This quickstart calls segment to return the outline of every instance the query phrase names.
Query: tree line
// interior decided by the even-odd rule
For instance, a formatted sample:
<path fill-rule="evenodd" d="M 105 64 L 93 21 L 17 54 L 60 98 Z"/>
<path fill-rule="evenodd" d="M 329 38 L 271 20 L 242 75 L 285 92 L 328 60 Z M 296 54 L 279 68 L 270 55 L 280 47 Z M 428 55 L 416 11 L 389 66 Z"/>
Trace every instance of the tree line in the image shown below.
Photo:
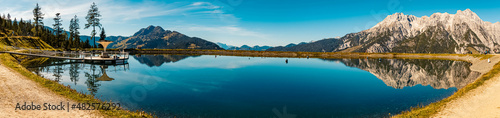
<path fill-rule="evenodd" d="M 80 49 L 85 48 L 92 48 L 97 47 L 95 44 L 96 27 L 101 30 L 100 40 L 104 40 L 106 36 L 105 32 L 100 21 L 101 16 L 96 4 L 93 2 L 91 6 L 86 17 L 87 22 L 85 25 L 84 30 L 92 27 L 91 38 L 94 42 L 94 45 L 90 44 L 89 39 L 82 41 L 80 38 L 80 29 L 79 20 L 76 15 L 70 20 L 69 31 L 70 32 L 66 32 L 62 26 L 63 21 L 61 18 L 60 13 L 55 13 L 56 17 L 53 18 L 54 22 L 52 29 L 46 28 L 43 23 L 44 15 L 41 10 L 42 9 L 37 3 L 33 11 L 33 23 L 31 19 L 27 20 L 19 19 L 18 21 L 15 17 L 12 21 L 10 14 L 3 14 L 0 20 L 0 30 L 7 37 L 12 36 L 18 36 L 39 37 L 43 41 L 55 48 L 59 48 L 67 50 L 74 48 Z M 6 37 L 4 36 L 0 35 L 0 37 Z"/>

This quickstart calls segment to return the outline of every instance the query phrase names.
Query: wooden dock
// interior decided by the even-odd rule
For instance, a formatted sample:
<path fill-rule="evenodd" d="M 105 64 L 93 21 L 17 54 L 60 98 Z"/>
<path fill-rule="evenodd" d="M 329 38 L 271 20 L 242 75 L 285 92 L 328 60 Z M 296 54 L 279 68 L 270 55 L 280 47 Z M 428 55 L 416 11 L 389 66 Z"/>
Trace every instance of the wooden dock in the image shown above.
<path fill-rule="evenodd" d="M 102 52 L 81 52 L 83 51 L 77 52 L 73 51 L 71 52 L 67 52 L 49 51 L 37 49 L 20 48 L 16 47 L 10 47 L 11 49 L 15 49 L 17 50 L 9 51 L 0 51 L 0 53 L 7 53 L 19 55 L 23 55 L 40 57 L 44 57 L 56 59 L 73 60 L 87 62 L 93 63 L 98 62 L 103 63 L 110 62 L 114 64 L 118 62 L 125 63 L 127 62 L 125 61 L 129 59 L 129 53 L 127 52 L 110 53 L 108 58 L 103 58 L 100 56 L 93 56 L 95 55 L 102 54 Z"/>

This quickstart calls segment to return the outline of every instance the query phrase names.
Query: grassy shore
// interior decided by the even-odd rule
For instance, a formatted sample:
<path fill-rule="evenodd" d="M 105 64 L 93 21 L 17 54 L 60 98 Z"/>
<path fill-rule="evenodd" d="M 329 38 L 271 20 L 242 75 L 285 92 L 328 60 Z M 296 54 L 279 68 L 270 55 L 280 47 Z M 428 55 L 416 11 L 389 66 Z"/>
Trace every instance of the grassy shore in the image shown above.
<path fill-rule="evenodd" d="M 492 70 L 479 78 L 474 82 L 457 91 L 456 93 L 449 97 L 438 102 L 429 104 L 429 105 L 421 107 L 412 108 L 411 111 L 406 111 L 401 114 L 394 116 L 394 118 L 404 118 L 425 117 L 430 117 L 436 114 L 443 109 L 444 106 L 451 101 L 461 97 L 465 95 L 465 93 L 477 88 L 482 85 L 488 80 L 492 78 L 496 75 L 500 73 L 500 63 L 496 63 L 498 64 L 495 64 Z"/>
<path fill-rule="evenodd" d="M 299 58 L 304 58 L 308 57 L 313 58 L 379 58 L 402 59 L 428 59 L 451 60 L 469 61 L 464 58 L 458 58 L 461 57 L 472 57 L 481 59 L 481 60 L 493 57 L 493 55 L 465 54 L 434 54 L 412 53 L 352 53 L 330 52 L 291 52 L 269 51 L 252 51 L 230 50 L 204 50 L 182 49 L 132 49 L 126 51 L 132 54 L 169 54 L 192 55 L 214 55 L 237 56 L 262 57 L 276 57 Z M 469 91 L 476 88 L 495 75 L 500 72 L 500 64 L 496 64 L 490 72 L 486 73 L 474 82 L 459 90 L 453 95 L 438 102 L 424 106 L 412 108 L 410 111 L 406 111 L 393 117 L 429 117 L 437 113 L 449 102 L 462 96 Z M 28 71 L 17 63 L 17 61 L 10 55 L 4 53 L 1 58 L 2 62 L 27 77 L 64 96 L 79 102 L 102 102 L 102 101 L 94 99 L 94 96 L 81 94 L 70 88 L 59 84 L 50 80 L 42 78 Z M 123 110 L 114 110 L 110 111 L 100 111 L 110 116 L 125 117 L 151 117 L 151 115 L 141 112 L 131 112 Z M 115 49 L 108 49 L 108 51 L 119 51 Z M 87 50 L 103 50 L 101 49 L 84 49 Z"/>
<path fill-rule="evenodd" d="M 473 57 L 483 59 L 488 59 L 494 55 L 469 54 L 439 54 L 417 53 L 358 53 L 328 52 L 297 52 L 275 51 L 257 51 L 235 50 L 208 50 L 186 49 L 128 49 L 124 51 L 126 51 L 132 54 L 167 54 L 190 55 L 214 55 L 237 56 L 262 57 L 276 57 L 299 58 L 338 58 L 385 58 L 408 59 L 430 59 L 451 60 L 455 60 L 450 58 L 451 56 L 456 57 L 472 56 Z M 119 49 L 107 49 L 107 51 L 113 52 L 113 51 L 117 52 Z M 100 48 L 98 49 L 83 49 L 88 51 L 93 50 L 104 50 Z M 466 60 L 460 60 L 463 61 L 468 61 Z"/>
<path fill-rule="evenodd" d="M 62 85 L 57 82 L 44 78 L 32 73 L 22 66 L 19 63 L 12 55 L 5 53 L 0 55 L 0 60 L 2 63 L 4 65 L 19 73 L 27 78 L 32 80 L 38 83 L 42 86 L 47 88 L 55 93 L 75 101 L 81 103 L 107 103 L 106 101 L 102 101 L 98 99 L 95 99 L 94 96 L 80 93 L 75 90 L 70 88 L 70 86 L 66 86 Z M 119 109 L 113 109 L 111 110 L 98 110 L 103 114 L 108 116 L 104 116 L 106 117 L 153 117 L 153 115 L 146 113 L 142 111 L 131 111 Z"/>

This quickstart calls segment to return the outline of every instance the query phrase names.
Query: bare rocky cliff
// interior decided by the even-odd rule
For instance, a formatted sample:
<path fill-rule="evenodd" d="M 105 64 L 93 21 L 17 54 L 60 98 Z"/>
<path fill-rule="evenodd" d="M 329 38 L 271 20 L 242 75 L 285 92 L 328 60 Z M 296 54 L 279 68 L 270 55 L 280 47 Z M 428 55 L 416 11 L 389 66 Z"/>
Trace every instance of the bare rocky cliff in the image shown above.
<path fill-rule="evenodd" d="M 458 10 L 456 14 L 440 13 L 436 13 L 430 16 L 417 17 L 412 15 L 405 15 L 402 13 L 397 13 L 387 16 L 387 18 L 370 29 L 343 37 L 343 45 L 340 45 L 335 51 L 347 49 L 359 45 L 363 45 L 363 49 L 356 51 L 363 52 L 377 53 L 382 52 L 393 52 L 442 53 L 466 53 L 468 46 L 478 51 L 483 52 L 487 50 L 491 50 L 498 49 L 498 44 L 500 37 L 500 23 L 493 23 L 482 21 L 477 14 L 468 9 L 464 11 Z M 424 50 L 431 47 L 425 47 L 428 45 L 433 45 L 437 43 L 440 48 L 433 50 Z M 405 50 L 401 48 L 407 48 Z"/>
<path fill-rule="evenodd" d="M 430 16 L 417 17 L 412 15 L 406 15 L 402 13 L 396 13 L 388 16 L 382 21 L 377 24 L 372 28 L 356 33 L 347 34 L 339 39 L 327 39 L 331 42 L 338 42 L 326 46 L 315 43 L 311 43 L 300 46 L 309 48 L 302 48 L 297 51 L 303 51 L 318 52 L 318 50 L 329 52 L 336 52 L 340 51 L 355 52 L 382 53 L 389 52 L 412 53 L 459 53 L 480 52 L 500 50 L 499 41 L 500 43 L 500 23 L 492 23 L 481 20 L 480 17 L 469 9 L 463 11 L 458 10 L 456 14 L 442 13 L 435 13 Z M 278 51 L 296 51 L 297 48 L 291 47 L 292 48 L 282 49 Z"/>

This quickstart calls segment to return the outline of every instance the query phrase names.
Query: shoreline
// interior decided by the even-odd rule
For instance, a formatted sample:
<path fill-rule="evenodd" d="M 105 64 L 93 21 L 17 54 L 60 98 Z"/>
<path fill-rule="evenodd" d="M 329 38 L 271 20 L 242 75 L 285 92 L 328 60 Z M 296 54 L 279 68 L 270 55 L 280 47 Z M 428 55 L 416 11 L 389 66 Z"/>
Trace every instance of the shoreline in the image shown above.
<path fill-rule="evenodd" d="M 472 63 L 471 70 L 481 72 L 481 74 L 475 81 L 460 89 L 452 95 L 446 98 L 441 100 L 422 107 L 412 108 L 411 110 L 403 112 L 397 115 L 393 116 L 394 118 L 421 117 L 434 117 L 438 118 L 443 117 L 492 117 L 500 115 L 500 103 L 496 102 L 500 97 L 496 92 L 500 89 L 500 55 L 494 55 L 490 58 L 491 63 L 484 59 L 461 57 L 461 59 L 466 59 Z M 495 111 L 497 112 L 490 112 Z"/>
<path fill-rule="evenodd" d="M 59 95 L 45 87 L 39 86 L 39 84 L 25 77 L 19 73 L 8 67 L 4 64 L 2 59 L 2 63 L 0 66 L 0 89 L 1 87 L 0 94 L 1 98 L 0 103 L 1 107 L 0 108 L 0 116 L 7 117 L 41 117 L 39 116 L 48 117 L 82 117 L 80 116 L 89 117 L 105 117 L 97 111 L 88 111 L 74 110 L 70 111 L 62 110 L 42 110 L 47 108 L 44 104 L 57 104 L 61 103 L 75 104 L 75 101 Z M 25 110 L 17 109 L 18 105 L 25 105 L 41 105 L 41 110 Z"/>
<path fill-rule="evenodd" d="M 430 54 L 396 53 L 338 53 L 304 52 L 283 52 L 261 51 L 238 51 L 216 50 L 196 50 L 174 49 L 165 49 L 163 50 L 141 50 L 139 54 L 167 54 L 202 55 L 215 55 L 234 56 L 265 57 L 277 57 L 300 58 L 307 58 L 305 57 L 314 58 L 373 58 L 396 59 L 428 59 L 449 60 L 453 60 L 464 61 L 472 63 L 470 69 L 481 73 L 481 76 L 474 81 L 475 82 L 469 84 L 465 87 L 459 90 L 460 92 L 462 89 L 471 88 L 467 86 L 475 84 L 478 80 L 482 78 L 493 70 L 496 63 L 500 62 L 500 55 L 477 55 L 447 54 Z M 452 103 L 456 103 L 454 99 L 458 99 L 462 98 L 462 95 L 456 95 L 458 92 L 449 97 L 439 101 L 420 108 L 413 109 L 410 111 L 406 111 L 400 114 L 392 117 L 420 117 L 424 116 L 430 117 L 435 115 L 447 106 Z M 430 106 L 435 111 L 430 114 L 426 114 L 422 115 L 420 112 L 428 110 Z M 466 94 L 473 93 L 468 90 L 463 93 L 460 94 Z M 437 106 L 431 106 L 436 103 L 441 103 Z M 487 59 L 492 60 L 489 64 Z M 27 71 L 23 66 L 21 69 Z M 0 61 L 4 62 L 4 57 Z M 11 67 L 10 70 L 15 69 Z M 110 114 L 109 113 L 102 113 L 104 114 Z M 137 52 L 133 53 L 137 55 Z M 3 63 L 1 66 L 5 66 Z M 476 88 L 472 88 L 473 91 Z M 61 96 L 67 98 L 67 96 Z M 17 72 L 18 74 L 21 72 Z M 53 90 L 50 92 L 54 92 Z"/>
<path fill-rule="evenodd" d="M 20 65 L 18 61 L 11 54 L 4 53 L 0 55 L 0 72 L 2 72 L 0 78 L 0 93 L 10 93 L 8 94 L 0 94 L 0 104 L 2 104 L 0 110 L 5 112 L 0 112 L 0 116 L 25 117 L 153 117 L 151 114 L 140 111 L 130 111 L 122 109 L 98 110 L 89 110 L 67 109 L 70 107 L 65 105 L 66 111 L 61 111 L 55 110 L 51 111 L 37 110 L 15 110 L 16 104 L 20 102 L 21 106 L 25 102 L 30 105 L 31 102 L 36 105 L 42 105 L 42 109 L 44 108 L 43 104 L 46 103 L 51 104 L 63 102 L 71 105 L 81 103 L 97 103 L 101 104 L 110 103 L 107 101 L 102 101 L 91 95 L 80 93 L 75 90 L 51 80 L 39 76 L 29 71 L 24 67 Z"/>

